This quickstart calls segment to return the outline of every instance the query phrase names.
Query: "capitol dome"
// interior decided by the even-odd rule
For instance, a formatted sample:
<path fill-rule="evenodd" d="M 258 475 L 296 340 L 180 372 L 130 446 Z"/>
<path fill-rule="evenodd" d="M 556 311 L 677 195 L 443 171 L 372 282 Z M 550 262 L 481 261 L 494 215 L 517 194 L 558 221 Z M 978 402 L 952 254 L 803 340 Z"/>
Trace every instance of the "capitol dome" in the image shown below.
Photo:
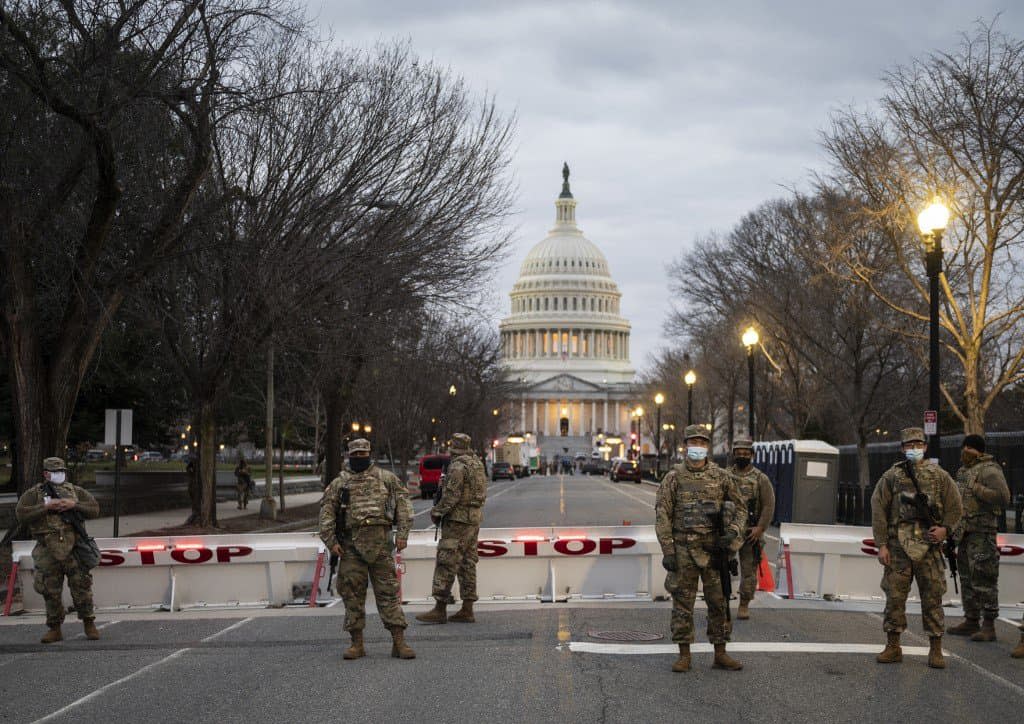
<path fill-rule="evenodd" d="M 635 373 L 629 359 L 630 323 L 620 315 L 621 293 L 611 275 L 607 259 L 597 246 L 585 237 L 575 218 L 576 201 L 570 191 L 568 166 L 564 166 L 562 191 L 557 200 L 555 225 L 544 238 L 531 249 L 521 265 L 519 278 L 511 290 L 511 314 L 500 323 L 504 363 L 519 380 L 537 382 L 565 373 L 599 384 L 631 383 Z"/>

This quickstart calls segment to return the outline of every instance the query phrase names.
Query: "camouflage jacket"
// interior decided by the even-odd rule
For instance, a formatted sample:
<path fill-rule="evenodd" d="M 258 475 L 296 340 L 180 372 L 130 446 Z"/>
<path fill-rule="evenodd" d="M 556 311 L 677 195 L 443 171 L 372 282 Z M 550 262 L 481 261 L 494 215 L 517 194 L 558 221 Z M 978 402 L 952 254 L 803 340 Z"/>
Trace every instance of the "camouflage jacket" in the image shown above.
<path fill-rule="evenodd" d="M 965 533 L 974 532 L 995 533 L 998 528 L 999 516 L 1004 508 L 1010 503 L 1010 492 L 1002 468 L 990 454 L 983 454 L 970 464 L 962 466 L 957 472 L 956 481 L 963 505 L 963 516 L 955 534 L 958 539 Z"/>
<path fill-rule="evenodd" d="M 746 508 L 748 513 L 747 528 L 760 527 L 765 530 L 770 525 L 774 515 L 775 501 L 774 489 L 768 476 L 754 465 L 750 465 L 748 470 L 741 472 L 737 470 L 734 464 L 727 469 L 736 479 L 737 485 L 746 502 Z"/>
<path fill-rule="evenodd" d="M 432 516 L 445 517 L 451 521 L 469 524 L 480 525 L 482 518 L 482 510 L 487 494 L 487 478 L 484 465 L 474 453 L 455 456 L 449 465 L 443 486 L 441 500 L 433 507 Z"/>
<path fill-rule="evenodd" d="M 657 495 L 655 528 L 657 537 L 665 555 L 672 555 L 677 544 L 684 545 L 692 541 L 703 546 L 714 529 L 714 518 L 727 502 L 731 502 L 735 508 L 730 520 L 726 519 L 726 532 L 735 535 L 735 549 L 742 545 L 742 533 L 746 528 L 747 513 L 745 501 L 739 490 L 734 477 L 727 471 L 708 460 L 703 468 L 695 468 L 687 461 L 673 467 L 663 478 Z"/>
<path fill-rule="evenodd" d="M 319 523 L 319 534 L 328 549 L 345 537 L 351 538 L 356 530 L 364 526 L 397 526 L 396 540 L 407 540 L 412 523 L 412 508 L 407 489 L 395 475 L 372 464 L 365 472 L 357 473 L 345 468 L 331 483 L 326 490 L 321 507 Z M 344 523 L 339 531 L 338 521 L 343 489 L 348 491 L 348 503 L 345 510 Z"/>
<path fill-rule="evenodd" d="M 15 513 L 17 521 L 22 524 L 37 541 L 46 546 L 59 561 L 69 556 L 74 546 L 76 538 L 73 527 L 63 520 L 59 512 L 48 512 L 44 505 L 44 497 L 49 494 L 42 483 L 29 489 L 19 498 Z M 78 486 L 67 482 L 53 485 L 60 498 L 77 500 L 76 510 L 85 518 L 89 519 L 98 517 L 100 512 L 98 502 L 89 492 Z"/>
<path fill-rule="evenodd" d="M 879 480 L 872 495 L 872 526 L 874 539 L 877 545 L 887 545 L 891 539 L 897 538 L 900 530 L 915 526 L 919 528 L 926 527 L 922 522 L 913 520 L 913 511 L 907 496 L 914 496 L 916 490 L 905 468 L 906 462 L 898 462 L 888 469 Z M 962 511 L 961 500 L 954 481 L 942 468 L 926 461 L 915 465 L 916 476 L 921 490 L 928 498 L 929 505 L 934 507 L 935 516 L 941 525 L 951 533 L 961 519 Z"/>

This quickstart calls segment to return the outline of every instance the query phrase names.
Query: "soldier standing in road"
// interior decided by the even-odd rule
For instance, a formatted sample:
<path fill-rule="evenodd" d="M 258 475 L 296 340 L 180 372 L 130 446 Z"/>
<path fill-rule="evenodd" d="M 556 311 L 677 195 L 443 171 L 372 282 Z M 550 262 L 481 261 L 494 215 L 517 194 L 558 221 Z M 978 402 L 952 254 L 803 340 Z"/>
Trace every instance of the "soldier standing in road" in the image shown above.
<path fill-rule="evenodd" d="M 958 568 L 962 590 L 962 602 L 965 618 L 963 622 L 948 629 L 947 633 L 954 635 L 969 635 L 971 640 L 988 642 L 997 640 L 993 621 L 999 616 L 998 582 L 1000 556 L 996 538 L 999 517 L 1003 508 L 1010 503 L 1010 493 L 1002 469 L 992 456 L 985 453 L 985 441 L 982 436 L 972 434 L 964 437 L 961 455 L 962 467 L 957 471 L 956 480 L 963 504 L 963 516 L 953 535 L 958 548 Z M 979 620 L 983 615 L 983 622 L 979 627 Z"/>
<path fill-rule="evenodd" d="M 392 552 L 391 531 L 392 523 L 397 527 L 394 546 L 399 552 L 406 547 L 412 520 L 412 508 L 406 488 L 395 475 L 376 466 L 371 461 L 369 440 L 358 438 L 348 444 L 349 459 L 347 465 L 328 487 L 321 507 L 319 533 L 325 545 L 338 557 L 337 589 L 343 600 L 346 611 L 344 628 L 351 633 L 352 645 L 343 652 L 343 659 L 357 659 L 366 655 L 363 636 L 367 584 L 371 583 L 381 620 L 393 637 L 392 658 L 415 659 L 415 652 L 405 643 L 404 634 L 407 623 L 400 605 L 395 563 Z"/>
<path fill-rule="evenodd" d="M 905 609 L 912 581 L 916 579 L 921 598 L 923 626 L 930 639 L 928 667 L 945 668 L 941 645 L 944 628 L 942 597 L 946 593 L 945 568 L 941 548 L 942 543 L 960 521 L 962 510 L 960 497 L 953 479 L 938 465 L 924 460 L 926 440 L 923 428 L 902 429 L 901 438 L 905 460 L 895 464 L 879 478 L 872 497 L 872 523 L 874 539 L 878 547 L 878 559 L 884 570 L 881 588 L 887 596 L 883 628 L 887 635 L 887 646 L 875 659 L 880 663 L 897 663 L 902 661 L 900 638 L 907 625 Z M 920 502 L 919 495 L 927 496 Z"/>
<path fill-rule="evenodd" d="M 63 585 L 66 576 L 77 616 L 82 620 L 86 637 L 96 641 L 100 636 L 95 624 L 92 590 L 92 577 L 87 567 L 81 564 L 74 554 L 77 533 L 73 526 L 61 517 L 65 512 L 76 511 L 86 518 L 96 518 L 99 514 L 99 505 L 93 496 L 82 488 L 67 481 L 65 462 L 59 457 L 48 457 L 43 462 L 43 476 L 58 496 L 53 496 L 46 484 L 42 483 L 27 490 L 20 498 L 16 507 L 16 519 L 26 527 L 37 542 L 32 552 L 35 569 L 34 589 L 44 597 L 48 631 L 40 641 L 45 644 L 62 641 L 61 627 L 66 614 L 63 605 Z"/>
<path fill-rule="evenodd" d="M 451 459 L 444 482 L 441 499 L 431 510 L 431 520 L 441 527 L 441 539 L 438 545 L 432 592 L 436 604 L 432 610 L 416 616 L 417 620 L 427 623 L 464 622 L 475 622 L 473 606 L 477 598 L 476 584 L 477 546 L 484 502 L 487 494 L 487 478 L 483 463 L 472 451 L 470 435 L 457 433 L 452 436 L 450 447 Z M 448 619 L 446 609 L 453 582 L 458 577 L 462 609 Z"/>
<path fill-rule="evenodd" d="M 769 477 L 752 464 L 753 442 L 747 438 L 737 438 L 733 444 L 733 465 L 728 469 L 736 478 L 737 485 L 746 502 L 748 528 L 743 545 L 739 552 L 739 560 L 741 573 L 740 596 L 737 618 L 742 620 L 749 619 L 749 603 L 753 599 L 757 584 L 757 572 L 762 552 L 762 542 L 764 534 L 774 515 L 775 499 L 773 488 Z M 755 561 L 755 548 L 758 555 Z"/>
<path fill-rule="evenodd" d="M 679 657 L 671 668 L 676 673 L 690 670 L 690 645 L 694 640 L 693 611 L 699 579 L 703 581 L 704 596 L 708 610 L 707 635 L 715 650 L 714 668 L 741 670 L 743 665 L 726 654 L 726 645 L 731 632 L 726 619 L 726 605 L 719 572 L 712 564 L 712 555 L 733 555 L 743 543 L 741 535 L 746 525 L 746 505 L 732 475 L 707 459 L 710 443 L 707 431 L 701 425 L 690 425 L 685 428 L 686 460 L 672 468 L 665 476 L 658 491 L 656 506 L 656 533 L 663 552 L 663 566 L 667 571 L 665 586 L 672 596 L 673 606 L 671 621 L 672 640 L 679 645 Z M 722 537 L 715 534 L 715 517 L 722 515 Z"/>

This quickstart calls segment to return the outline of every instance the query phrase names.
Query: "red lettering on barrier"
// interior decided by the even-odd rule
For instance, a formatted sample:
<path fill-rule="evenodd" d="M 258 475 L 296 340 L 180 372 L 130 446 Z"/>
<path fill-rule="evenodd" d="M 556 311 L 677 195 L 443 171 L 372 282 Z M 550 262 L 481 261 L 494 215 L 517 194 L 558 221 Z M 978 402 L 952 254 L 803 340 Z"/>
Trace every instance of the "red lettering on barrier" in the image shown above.
<path fill-rule="evenodd" d="M 634 546 L 636 542 L 634 539 L 624 538 L 600 538 L 599 543 L 600 547 L 599 552 L 603 555 L 611 555 L 615 549 L 621 549 L 630 548 Z"/>
<path fill-rule="evenodd" d="M 139 549 L 140 560 L 142 565 L 151 565 L 155 564 L 155 550 L 143 549 Z"/>
<path fill-rule="evenodd" d="M 504 555 L 509 551 L 504 540 L 480 540 L 477 545 L 477 549 L 479 557 L 495 557 Z"/>
<path fill-rule="evenodd" d="M 519 542 L 523 544 L 523 552 L 525 556 L 538 556 L 538 543 L 547 540 L 543 538 L 529 538 L 525 539 L 521 538 L 513 541 L 514 542 Z"/>
<path fill-rule="evenodd" d="M 181 563 L 191 564 L 202 563 L 210 560 L 213 556 L 213 551 L 204 547 L 189 547 L 187 548 L 177 548 L 171 552 L 172 559 Z M 190 558 L 185 555 L 191 552 L 198 554 L 195 558 Z"/>
<path fill-rule="evenodd" d="M 250 546 L 220 546 L 216 549 L 217 561 L 220 563 L 227 563 L 231 562 L 231 558 L 250 555 L 253 550 Z"/>
<path fill-rule="evenodd" d="M 118 552 L 110 551 L 101 551 L 101 560 L 99 564 L 100 567 L 114 566 L 123 564 L 125 561 L 125 557 Z"/>
<path fill-rule="evenodd" d="M 1024 547 L 1013 544 L 1003 544 L 999 546 L 1000 555 L 1015 557 L 1024 554 Z"/>
<path fill-rule="evenodd" d="M 861 541 L 862 545 L 861 552 L 867 555 L 873 556 L 877 556 L 878 552 L 877 548 L 873 539 L 869 538 L 870 539 L 864 539 Z"/>
<path fill-rule="evenodd" d="M 592 552 L 597 548 L 597 542 L 589 539 L 581 539 L 574 538 L 559 540 L 554 543 L 554 549 L 558 552 L 567 555 L 583 555 Z M 579 544 L 579 550 L 574 550 L 569 547 L 573 544 Z"/>

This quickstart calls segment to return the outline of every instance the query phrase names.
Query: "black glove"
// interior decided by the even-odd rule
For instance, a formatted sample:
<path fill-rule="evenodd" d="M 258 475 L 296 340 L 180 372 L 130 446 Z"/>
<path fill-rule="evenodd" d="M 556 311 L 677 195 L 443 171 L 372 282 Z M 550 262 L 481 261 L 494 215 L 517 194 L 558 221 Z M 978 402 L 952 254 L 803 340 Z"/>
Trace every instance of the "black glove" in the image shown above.
<path fill-rule="evenodd" d="M 662 565 L 665 570 L 671 572 L 678 572 L 678 566 L 677 561 L 674 555 L 663 555 Z"/>

